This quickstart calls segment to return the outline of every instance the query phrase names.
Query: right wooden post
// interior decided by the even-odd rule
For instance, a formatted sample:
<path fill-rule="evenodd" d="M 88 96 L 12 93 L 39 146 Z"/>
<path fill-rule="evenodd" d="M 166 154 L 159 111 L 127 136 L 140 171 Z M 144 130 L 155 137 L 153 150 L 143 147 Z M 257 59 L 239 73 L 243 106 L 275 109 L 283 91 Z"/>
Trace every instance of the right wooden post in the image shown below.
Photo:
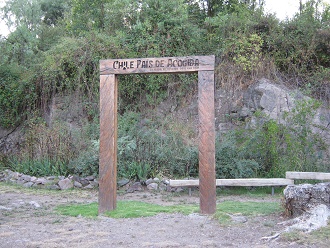
<path fill-rule="evenodd" d="M 215 163 L 215 119 L 214 96 L 214 71 L 198 71 L 198 104 L 199 126 L 199 176 L 200 184 L 199 182 L 200 190 L 200 210 L 202 214 L 213 214 L 216 210 L 216 186 Z"/>

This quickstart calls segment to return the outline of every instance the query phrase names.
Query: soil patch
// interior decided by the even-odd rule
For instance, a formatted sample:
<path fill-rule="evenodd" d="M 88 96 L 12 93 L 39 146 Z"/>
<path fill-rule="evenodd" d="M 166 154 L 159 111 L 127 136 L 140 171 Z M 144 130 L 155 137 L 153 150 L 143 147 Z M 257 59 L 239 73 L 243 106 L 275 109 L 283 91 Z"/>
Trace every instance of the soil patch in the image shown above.
<path fill-rule="evenodd" d="M 197 214 L 186 215 L 178 214 L 161 214 L 151 217 L 128 219 L 116 219 L 104 217 L 91 218 L 62 216 L 54 212 L 54 207 L 64 204 L 73 203 L 84 203 L 97 202 L 97 190 L 83 190 L 57 191 L 27 189 L 1 183 L 0 188 L 0 247 L 30 248 L 45 247 L 152 247 L 328 247 L 320 243 L 310 244 L 280 239 L 263 239 L 263 237 L 269 237 L 281 231 L 285 228 L 278 224 L 286 219 L 279 214 L 275 214 L 264 216 L 245 216 L 244 221 L 234 221 L 229 224 L 223 224 L 209 216 Z M 198 203 L 199 199 L 196 191 L 191 197 L 186 194 L 160 193 L 145 192 L 125 194 L 119 192 L 118 200 L 135 200 L 163 205 Z M 218 202 L 227 200 L 244 201 L 281 201 L 280 197 L 275 197 L 268 195 L 264 197 L 243 196 L 224 196 L 218 195 Z"/>

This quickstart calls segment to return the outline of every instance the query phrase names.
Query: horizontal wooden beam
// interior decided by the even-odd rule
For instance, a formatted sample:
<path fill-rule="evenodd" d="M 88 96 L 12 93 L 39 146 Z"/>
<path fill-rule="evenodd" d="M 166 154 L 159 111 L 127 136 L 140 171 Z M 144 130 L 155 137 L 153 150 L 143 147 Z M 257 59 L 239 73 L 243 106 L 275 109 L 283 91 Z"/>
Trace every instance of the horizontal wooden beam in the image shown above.
<path fill-rule="evenodd" d="M 289 179 L 302 179 L 319 180 L 330 180 L 330 173 L 312 172 L 286 172 L 286 178 Z"/>
<path fill-rule="evenodd" d="M 122 59 L 116 59 L 100 60 L 100 75 L 119 74 L 134 74 L 138 73 L 142 74 L 177 73 L 185 73 L 203 71 L 213 71 L 215 64 L 215 58 L 214 54 L 209 56 L 198 56 L 176 57 L 149 58 Z"/>
<path fill-rule="evenodd" d="M 216 186 L 277 186 L 292 185 L 294 184 L 294 180 L 282 178 L 246 178 L 242 179 L 216 179 Z M 199 186 L 199 180 L 170 180 L 170 186 L 173 187 L 188 187 Z"/>

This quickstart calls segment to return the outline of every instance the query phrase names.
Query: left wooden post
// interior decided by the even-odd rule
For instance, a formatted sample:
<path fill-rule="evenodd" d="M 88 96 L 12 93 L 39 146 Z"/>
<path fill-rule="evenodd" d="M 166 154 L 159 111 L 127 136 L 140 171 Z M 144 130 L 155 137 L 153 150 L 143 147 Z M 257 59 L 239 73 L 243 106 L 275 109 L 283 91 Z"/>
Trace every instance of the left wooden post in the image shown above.
<path fill-rule="evenodd" d="M 116 209 L 117 171 L 117 112 L 118 90 L 118 82 L 116 74 L 110 74 L 108 75 L 100 75 L 100 146 L 99 169 L 99 207 L 98 211 L 100 215 L 106 211 L 110 211 Z"/>

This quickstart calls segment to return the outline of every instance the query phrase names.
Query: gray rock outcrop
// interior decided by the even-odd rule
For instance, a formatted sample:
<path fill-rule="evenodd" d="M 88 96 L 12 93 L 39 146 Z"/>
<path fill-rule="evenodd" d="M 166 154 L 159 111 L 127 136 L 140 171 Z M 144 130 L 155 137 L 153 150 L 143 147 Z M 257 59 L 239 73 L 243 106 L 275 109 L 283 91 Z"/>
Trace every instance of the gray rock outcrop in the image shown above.
<path fill-rule="evenodd" d="M 265 79 L 261 79 L 255 84 L 249 87 L 244 93 L 242 107 L 239 111 L 242 118 L 248 116 L 253 117 L 251 114 L 258 110 L 264 115 L 270 119 L 277 120 L 281 123 L 285 124 L 285 121 L 283 117 L 284 114 L 289 113 L 296 107 L 297 102 L 305 100 L 306 101 L 311 100 L 311 98 L 304 96 L 301 92 L 287 89 L 286 87 L 278 85 L 273 83 L 269 80 Z M 329 127 L 330 123 L 330 110 L 323 107 L 319 107 L 316 111 L 315 115 L 312 121 L 313 126 L 323 127 L 325 128 Z"/>

